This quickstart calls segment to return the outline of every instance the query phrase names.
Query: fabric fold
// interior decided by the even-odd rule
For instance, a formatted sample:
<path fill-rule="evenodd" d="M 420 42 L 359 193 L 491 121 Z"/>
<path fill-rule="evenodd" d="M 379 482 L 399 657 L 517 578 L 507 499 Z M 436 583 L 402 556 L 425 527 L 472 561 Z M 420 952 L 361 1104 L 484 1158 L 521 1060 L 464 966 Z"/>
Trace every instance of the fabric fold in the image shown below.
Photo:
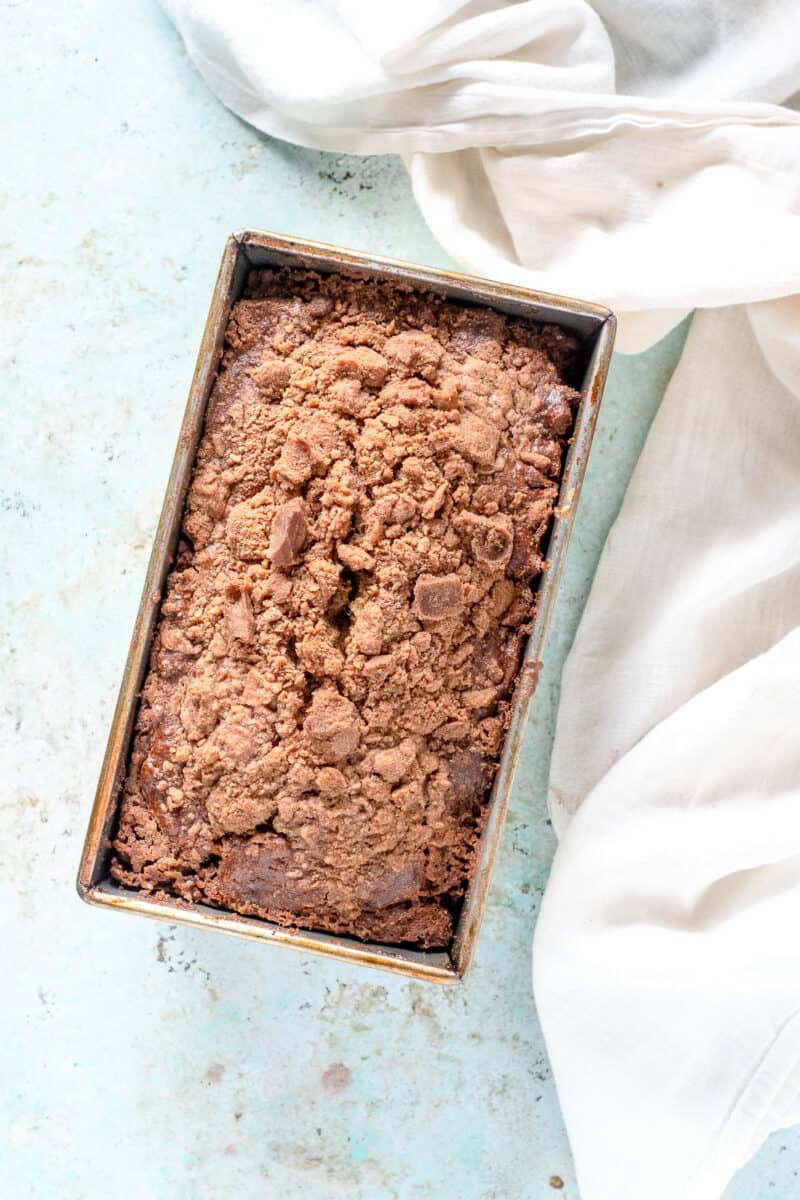
<path fill-rule="evenodd" d="M 601 778 L 580 807 L 557 853 L 535 934 L 534 969 L 537 1003 L 585 1197 L 666 1200 L 715 1197 L 769 1131 L 800 1120 L 800 1011 L 795 958 L 786 943 L 800 906 L 800 821 L 797 814 L 800 744 L 795 717 L 800 708 L 800 630 L 796 630 L 765 653 L 724 676 L 659 723 Z"/>
<path fill-rule="evenodd" d="M 605 6 L 616 21 L 613 40 L 599 13 L 583 0 L 532 0 L 510 5 L 487 0 L 457 5 L 447 0 L 398 9 L 351 3 L 331 5 L 231 0 L 222 10 L 210 0 L 167 0 L 166 6 L 207 82 L 230 108 L 268 134 L 315 148 L 355 153 L 397 153 L 412 159 L 415 196 L 432 228 L 454 260 L 481 274 L 608 303 L 621 315 L 619 348 L 640 351 L 663 333 L 676 314 L 689 309 L 776 298 L 794 291 L 800 274 L 800 114 L 779 106 L 787 88 L 800 89 L 800 56 L 789 53 L 783 31 L 793 20 L 791 5 L 770 3 L 774 21 L 766 30 L 741 0 L 721 19 L 717 5 L 702 2 L 677 23 L 657 0 L 627 6 L 624 20 L 609 0 Z M 771 89 L 759 79 L 749 100 L 739 61 L 745 37 L 755 37 L 776 67 Z M 479 168 L 482 192 L 493 196 L 480 218 L 458 212 L 441 218 L 442 192 L 463 196 Z M 718 93 L 704 70 L 684 70 L 678 54 L 700 43 L 712 58 Z M 625 93 L 614 91 L 617 59 L 625 63 Z M 658 94 L 648 85 L 659 75 L 668 77 Z M 667 310 L 661 321 L 645 314 Z"/>

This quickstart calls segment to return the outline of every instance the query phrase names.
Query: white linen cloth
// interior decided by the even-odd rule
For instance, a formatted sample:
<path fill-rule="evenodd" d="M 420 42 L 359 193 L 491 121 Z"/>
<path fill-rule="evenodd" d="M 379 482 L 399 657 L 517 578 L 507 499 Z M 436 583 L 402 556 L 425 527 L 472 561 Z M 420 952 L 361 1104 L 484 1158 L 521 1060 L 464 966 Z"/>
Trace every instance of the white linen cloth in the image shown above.
<path fill-rule="evenodd" d="M 550 810 L 561 841 L 535 937 L 535 993 L 585 1200 L 713 1200 L 769 1131 L 800 1119 L 800 736 L 800 301 L 800 116 L 781 104 L 800 90 L 800 30 L 792 0 L 593 0 L 408 0 L 400 6 L 361 0 L 164 0 L 194 62 L 221 99 L 245 119 L 277 137 L 326 150 L 404 155 L 423 214 L 451 256 L 478 273 L 606 302 L 621 315 L 619 349 L 643 349 L 694 307 L 701 307 L 608 543 L 565 673 L 551 776 Z"/>
<path fill-rule="evenodd" d="M 797 930 L 800 912 L 800 298 L 698 314 L 603 553 L 579 632 L 564 671 L 551 778 L 551 813 L 561 841 L 540 914 L 533 957 L 537 1001 L 585 1199 L 712 1200 L 771 1130 L 800 1121 L 800 978 Z"/>

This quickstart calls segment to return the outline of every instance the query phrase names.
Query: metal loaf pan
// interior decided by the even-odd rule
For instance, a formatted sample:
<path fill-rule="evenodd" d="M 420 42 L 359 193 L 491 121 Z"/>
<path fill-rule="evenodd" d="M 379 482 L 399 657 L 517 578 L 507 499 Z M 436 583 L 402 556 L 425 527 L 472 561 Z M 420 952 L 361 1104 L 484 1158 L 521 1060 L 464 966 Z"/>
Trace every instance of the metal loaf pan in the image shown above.
<path fill-rule="evenodd" d="M 294 238 L 246 230 L 227 239 L 185 411 L 133 633 L 81 859 L 77 883 L 80 896 L 91 904 L 291 947 L 431 981 L 452 982 L 464 975 L 473 957 L 532 698 L 536 684 L 613 345 L 616 319 L 606 308 L 589 303 Z M 114 882 L 110 876 L 111 847 L 126 770 L 140 691 L 147 671 L 150 645 L 181 525 L 185 499 L 222 348 L 231 305 L 241 296 L 249 270 L 267 266 L 287 266 L 404 281 L 461 302 L 477 303 L 536 322 L 555 323 L 579 337 L 583 352 L 582 394 L 562 478 L 560 496 L 547 550 L 548 566 L 539 583 L 536 617 L 525 648 L 514 699 L 512 717 L 492 793 L 478 861 L 450 951 L 415 951 L 316 932 L 290 929 L 259 919 L 200 905 L 157 901 Z"/>

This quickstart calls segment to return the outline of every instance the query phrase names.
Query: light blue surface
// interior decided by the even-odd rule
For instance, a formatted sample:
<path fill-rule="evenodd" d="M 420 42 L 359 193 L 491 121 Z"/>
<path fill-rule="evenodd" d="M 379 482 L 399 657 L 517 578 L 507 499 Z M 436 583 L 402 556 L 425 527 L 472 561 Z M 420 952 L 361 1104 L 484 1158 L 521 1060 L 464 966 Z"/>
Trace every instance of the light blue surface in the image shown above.
<path fill-rule="evenodd" d="M 437 264 L 445 261 L 414 206 L 403 168 L 394 159 L 359 160 L 307 152 L 265 139 L 227 113 L 205 90 L 156 4 L 141 0 L 47 4 L 35 22 L 27 5 L 5 5 L 2 86 L 6 136 L 1 198 L 3 421 L 0 461 L 3 722 L 0 868 L 3 908 L 0 1182 L 2 1200 L 94 1200 L 121 1193 L 128 1200 L 256 1198 L 283 1200 L 577 1200 L 573 1169 L 530 993 L 530 935 L 554 848 L 544 797 L 560 665 L 573 634 L 604 538 L 683 341 L 679 330 L 647 355 L 614 362 L 555 622 L 475 965 L 464 985 L 445 990 L 231 940 L 86 909 L 74 896 L 73 879 L 149 547 L 220 252 L 227 232 L 241 226 L 272 228 Z M 789 1200 L 799 1194 L 800 1137 L 795 1132 L 773 1140 L 730 1188 L 725 1200 Z"/>

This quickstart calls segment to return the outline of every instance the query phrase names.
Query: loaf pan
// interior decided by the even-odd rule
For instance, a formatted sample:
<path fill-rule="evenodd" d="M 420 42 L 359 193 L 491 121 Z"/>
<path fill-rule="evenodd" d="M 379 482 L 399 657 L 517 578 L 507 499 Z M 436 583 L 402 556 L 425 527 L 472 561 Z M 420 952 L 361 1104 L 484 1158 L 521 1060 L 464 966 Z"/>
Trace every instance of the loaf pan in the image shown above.
<path fill-rule="evenodd" d="M 91 904 L 312 952 L 429 981 L 452 982 L 465 975 L 474 954 L 508 804 L 587 461 L 614 340 L 615 318 L 608 310 L 597 305 L 286 236 L 246 230 L 228 238 L 214 290 L 155 538 L 82 854 L 77 884 L 80 896 Z M 508 729 L 490 800 L 478 860 L 449 951 L 423 951 L 363 942 L 351 938 L 289 928 L 199 904 L 159 901 L 118 884 L 110 877 L 111 843 L 115 831 L 138 705 L 163 592 L 179 536 L 186 494 L 223 345 L 231 305 L 241 296 L 250 269 L 282 266 L 403 281 L 461 302 L 481 304 L 535 322 L 556 324 L 576 334 L 581 344 L 583 371 L 572 439 L 564 466 L 558 503 L 547 550 L 548 565 L 539 582 L 535 620 L 525 646 Z"/>

